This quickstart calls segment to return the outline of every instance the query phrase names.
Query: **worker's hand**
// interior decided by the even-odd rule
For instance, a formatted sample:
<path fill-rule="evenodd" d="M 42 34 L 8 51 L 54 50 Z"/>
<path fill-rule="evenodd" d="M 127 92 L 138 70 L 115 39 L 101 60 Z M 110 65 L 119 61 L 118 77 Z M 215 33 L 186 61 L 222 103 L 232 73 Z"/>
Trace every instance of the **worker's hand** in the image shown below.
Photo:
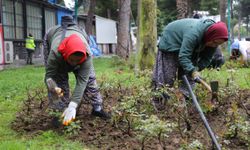
<path fill-rule="evenodd" d="M 194 81 L 199 83 L 201 79 L 200 73 L 197 71 L 193 71 L 192 73 L 192 77 Z"/>
<path fill-rule="evenodd" d="M 70 102 L 68 106 L 68 108 L 66 108 L 62 115 L 62 117 L 64 117 L 63 121 L 63 125 L 67 126 L 73 121 L 74 121 L 76 114 L 77 103 L 73 102 Z"/>
<path fill-rule="evenodd" d="M 59 97 L 63 97 L 63 90 L 61 88 L 57 87 L 55 87 L 55 92 Z"/>
<path fill-rule="evenodd" d="M 57 86 L 56 82 L 51 78 L 48 78 L 46 81 L 47 86 L 49 91 L 55 94 L 59 97 L 62 97 L 63 95 L 63 90 Z"/>

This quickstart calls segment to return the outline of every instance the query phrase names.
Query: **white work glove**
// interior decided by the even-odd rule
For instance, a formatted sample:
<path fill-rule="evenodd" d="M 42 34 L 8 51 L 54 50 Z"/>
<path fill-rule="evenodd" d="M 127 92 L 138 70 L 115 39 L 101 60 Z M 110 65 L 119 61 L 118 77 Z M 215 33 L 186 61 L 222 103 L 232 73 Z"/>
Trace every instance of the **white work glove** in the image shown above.
<path fill-rule="evenodd" d="M 63 125 L 67 126 L 73 121 L 74 121 L 76 114 L 77 103 L 73 102 L 70 102 L 68 106 L 68 108 L 66 108 L 62 115 L 62 117 L 64 117 L 63 121 Z"/>

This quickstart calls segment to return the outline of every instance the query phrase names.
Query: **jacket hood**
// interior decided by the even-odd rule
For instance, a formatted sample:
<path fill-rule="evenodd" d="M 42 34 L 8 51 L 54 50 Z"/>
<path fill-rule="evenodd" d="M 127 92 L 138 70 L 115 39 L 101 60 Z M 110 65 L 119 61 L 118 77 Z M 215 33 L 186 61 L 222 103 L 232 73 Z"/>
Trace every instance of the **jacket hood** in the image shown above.
<path fill-rule="evenodd" d="M 219 22 L 212 24 L 207 30 L 204 35 L 204 39 L 205 43 L 218 39 L 224 39 L 226 42 L 228 39 L 228 32 L 226 24 L 223 22 L 219 21 Z"/>
<path fill-rule="evenodd" d="M 85 61 L 86 57 L 87 57 L 86 50 L 86 44 L 84 43 L 80 37 L 75 34 L 72 34 L 72 35 L 66 38 L 64 38 L 58 47 L 58 51 L 62 54 L 64 60 L 67 61 L 70 55 L 71 55 L 76 52 L 80 52 L 83 53 L 83 57 L 82 58 L 78 64 L 80 64 Z"/>

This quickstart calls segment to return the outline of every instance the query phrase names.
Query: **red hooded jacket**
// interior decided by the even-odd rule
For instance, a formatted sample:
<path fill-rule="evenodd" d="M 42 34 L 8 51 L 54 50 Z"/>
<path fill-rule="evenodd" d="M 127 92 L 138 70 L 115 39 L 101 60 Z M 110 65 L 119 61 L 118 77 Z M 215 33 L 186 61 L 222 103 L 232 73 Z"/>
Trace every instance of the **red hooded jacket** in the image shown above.
<path fill-rule="evenodd" d="M 77 34 L 72 34 L 72 35 L 66 38 L 64 38 L 58 47 L 58 50 L 62 55 L 65 61 L 67 61 L 70 55 L 71 55 L 76 52 L 80 52 L 83 53 L 83 57 L 82 58 L 78 64 L 80 64 L 85 61 L 85 60 L 87 57 L 86 48 L 87 50 L 86 45 L 81 39 L 81 38 L 76 35 Z"/>

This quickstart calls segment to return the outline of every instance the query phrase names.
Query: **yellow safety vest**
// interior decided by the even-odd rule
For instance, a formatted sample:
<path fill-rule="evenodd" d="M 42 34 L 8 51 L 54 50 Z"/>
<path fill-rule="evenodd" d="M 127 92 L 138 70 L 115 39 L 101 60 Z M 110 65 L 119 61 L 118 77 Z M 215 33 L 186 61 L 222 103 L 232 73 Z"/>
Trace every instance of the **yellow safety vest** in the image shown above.
<path fill-rule="evenodd" d="M 26 42 L 25 45 L 26 49 L 35 50 L 36 44 L 35 46 L 34 39 L 34 38 L 29 36 L 26 38 Z"/>

